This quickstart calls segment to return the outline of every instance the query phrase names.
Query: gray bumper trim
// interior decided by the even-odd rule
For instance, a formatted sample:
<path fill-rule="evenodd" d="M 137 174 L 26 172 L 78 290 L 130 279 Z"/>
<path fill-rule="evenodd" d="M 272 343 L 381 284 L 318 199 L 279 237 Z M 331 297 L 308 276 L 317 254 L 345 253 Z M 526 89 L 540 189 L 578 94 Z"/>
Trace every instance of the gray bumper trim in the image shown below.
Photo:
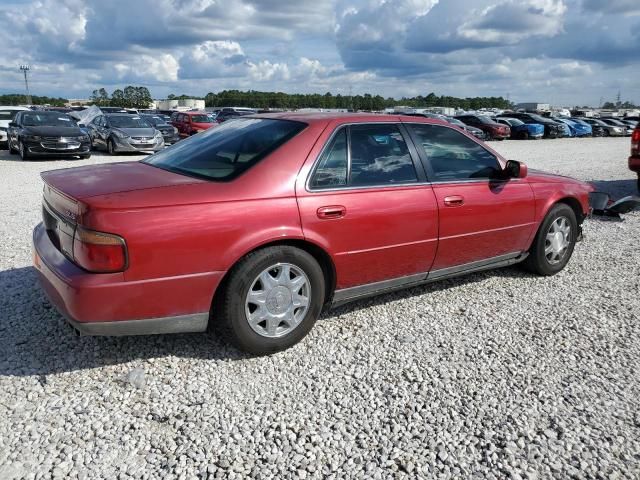
<path fill-rule="evenodd" d="M 196 332 L 206 332 L 209 316 L 209 312 L 205 313 L 159 318 L 136 320 L 101 322 L 79 322 L 66 318 L 67 322 L 82 336 L 120 336 L 141 335 L 164 334 Z"/>

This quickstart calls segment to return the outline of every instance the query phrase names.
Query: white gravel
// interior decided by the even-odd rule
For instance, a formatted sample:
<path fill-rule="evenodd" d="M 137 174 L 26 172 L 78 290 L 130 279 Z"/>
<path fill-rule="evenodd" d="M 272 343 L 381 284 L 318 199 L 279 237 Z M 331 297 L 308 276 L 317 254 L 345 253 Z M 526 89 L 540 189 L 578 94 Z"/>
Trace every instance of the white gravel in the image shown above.
<path fill-rule="evenodd" d="M 640 213 L 628 214 L 624 222 L 587 220 L 584 242 L 579 245 L 567 269 L 551 279 L 535 277 L 511 268 L 450 280 L 350 305 L 326 314 L 304 342 L 288 351 L 265 358 L 246 358 L 205 334 L 127 338 L 76 338 L 41 293 L 31 269 L 31 228 L 40 220 L 41 170 L 113 160 L 98 153 L 89 161 L 22 162 L 0 150 L 0 479 L 27 478 L 350 478 L 628 479 L 640 477 Z M 629 138 L 491 143 L 507 157 L 526 161 L 529 166 L 598 182 L 600 188 L 620 195 L 634 193 L 635 178 L 626 168 Z"/>

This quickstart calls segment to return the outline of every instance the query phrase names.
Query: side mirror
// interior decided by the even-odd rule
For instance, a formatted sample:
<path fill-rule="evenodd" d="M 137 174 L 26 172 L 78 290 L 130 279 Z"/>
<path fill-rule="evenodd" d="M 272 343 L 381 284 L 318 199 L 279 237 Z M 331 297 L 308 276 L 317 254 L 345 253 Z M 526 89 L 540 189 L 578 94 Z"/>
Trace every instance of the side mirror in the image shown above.
<path fill-rule="evenodd" d="M 518 161 L 512 160 L 508 160 L 503 171 L 506 178 L 524 178 L 527 176 L 528 170 L 527 166 L 523 163 Z"/>
<path fill-rule="evenodd" d="M 78 126 L 81 128 L 83 128 L 87 126 L 83 123 L 78 123 Z"/>
<path fill-rule="evenodd" d="M 17 127 L 17 124 L 14 122 L 9 122 L 8 126 L 13 128 Z"/>

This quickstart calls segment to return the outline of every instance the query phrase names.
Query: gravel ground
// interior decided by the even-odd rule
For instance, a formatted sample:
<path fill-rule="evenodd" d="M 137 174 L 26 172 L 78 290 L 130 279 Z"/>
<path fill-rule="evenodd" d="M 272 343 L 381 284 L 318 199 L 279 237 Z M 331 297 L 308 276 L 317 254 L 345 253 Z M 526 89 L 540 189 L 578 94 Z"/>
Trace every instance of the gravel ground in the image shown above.
<path fill-rule="evenodd" d="M 326 313 L 305 341 L 290 350 L 265 358 L 247 358 L 207 334 L 131 338 L 76 338 L 41 293 L 31 266 L 30 233 L 40 216 L 41 170 L 113 160 L 97 154 L 89 161 L 22 162 L 0 150 L 0 242 L 0 478 L 387 478 L 640 479 L 640 245 L 640 213 L 627 214 L 624 222 L 587 220 L 585 237 L 565 271 L 551 278 L 537 278 L 513 268 L 483 273 L 366 300 Z M 633 193 L 636 181 L 626 167 L 629 138 L 492 143 L 499 152 L 534 167 L 597 182 L 599 188 L 619 195 Z"/>

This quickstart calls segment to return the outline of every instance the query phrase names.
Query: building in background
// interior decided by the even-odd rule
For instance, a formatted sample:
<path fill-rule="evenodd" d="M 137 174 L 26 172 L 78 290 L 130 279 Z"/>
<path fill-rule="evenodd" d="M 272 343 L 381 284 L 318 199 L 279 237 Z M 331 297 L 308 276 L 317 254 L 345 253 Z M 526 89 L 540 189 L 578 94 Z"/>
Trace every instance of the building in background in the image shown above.
<path fill-rule="evenodd" d="M 516 110 L 522 110 L 528 112 L 550 112 L 551 108 L 550 104 L 533 102 L 528 102 L 524 103 L 520 103 L 515 106 Z"/>
<path fill-rule="evenodd" d="M 168 99 L 164 100 L 155 100 L 156 109 L 161 110 L 175 110 L 179 111 L 198 110 L 205 110 L 205 100 L 199 99 Z"/>

